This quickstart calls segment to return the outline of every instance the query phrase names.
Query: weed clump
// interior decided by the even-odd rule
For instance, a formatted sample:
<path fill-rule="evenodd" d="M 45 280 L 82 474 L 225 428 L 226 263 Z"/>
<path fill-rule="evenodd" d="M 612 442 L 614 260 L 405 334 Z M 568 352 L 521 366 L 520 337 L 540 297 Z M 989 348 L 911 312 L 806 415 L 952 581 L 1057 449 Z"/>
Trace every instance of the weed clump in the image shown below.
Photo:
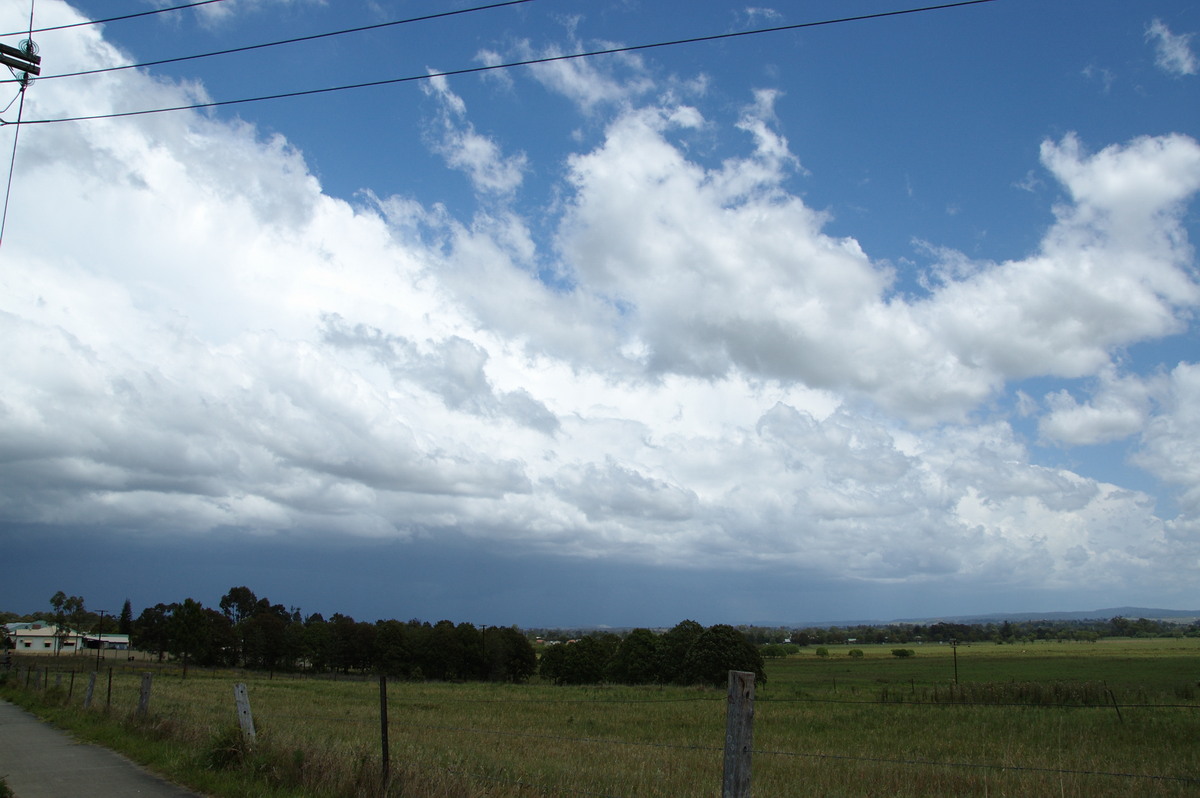
<path fill-rule="evenodd" d="M 234 727 L 225 729 L 215 734 L 204 751 L 204 762 L 206 767 L 215 770 L 226 770 L 240 767 L 245 763 L 250 752 L 250 748 L 239 728 Z"/>

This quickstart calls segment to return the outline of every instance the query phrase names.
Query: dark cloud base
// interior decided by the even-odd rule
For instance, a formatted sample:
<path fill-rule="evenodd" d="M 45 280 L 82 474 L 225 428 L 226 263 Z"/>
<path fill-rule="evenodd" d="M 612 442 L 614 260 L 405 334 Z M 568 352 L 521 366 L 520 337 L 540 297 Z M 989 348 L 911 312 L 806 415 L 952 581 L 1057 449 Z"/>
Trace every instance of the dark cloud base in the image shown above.
<path fill-rule="evenodd" d="M 24 613 L 49 609 L 49 597 L 58 590 L 84 597 L 89 608 L 117 612 L 127 597 L 136 609 L 191 597 L 213 607 L 231 586 L 245 585 L 270 601 L 329 616 L 337 612 L 368 621 L 384 618 L 435 620 L 530 627 L 669 626 L 687 617 L 708 623 L 791 624 L 961 615 L 975 612 L 1073 610 L 1091 607 L 1062 606 L 1063 597 L 1050 591 L 1027 591 L 1019 597 L 980 590 L 978 584 L 877 585 L 817 579 L 799 571 L 688 569 L 639 565 L 613 560 L 583 560 L 499 551 L 463 538 L 412 541 L 338 540 L 334 542 L 231 534 L 183 538 L 133 538 L 99 530 L 84 531 L 0 524 L 4 579 L 0 584 L 0 610 Z"/>

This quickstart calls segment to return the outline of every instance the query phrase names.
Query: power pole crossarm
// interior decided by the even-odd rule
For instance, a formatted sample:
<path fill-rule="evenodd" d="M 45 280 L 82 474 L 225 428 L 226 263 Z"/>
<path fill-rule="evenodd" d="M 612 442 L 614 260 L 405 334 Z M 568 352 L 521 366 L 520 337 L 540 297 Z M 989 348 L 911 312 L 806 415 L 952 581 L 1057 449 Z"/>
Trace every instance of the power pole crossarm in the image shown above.
<path fill-rule="evenodd" d="M 32 52 L 32 44 L 29 45 L 30 51 L 16 48 L 0 43 L 0 64 L 39 77 L 41 70 L 41 57 Z"/>

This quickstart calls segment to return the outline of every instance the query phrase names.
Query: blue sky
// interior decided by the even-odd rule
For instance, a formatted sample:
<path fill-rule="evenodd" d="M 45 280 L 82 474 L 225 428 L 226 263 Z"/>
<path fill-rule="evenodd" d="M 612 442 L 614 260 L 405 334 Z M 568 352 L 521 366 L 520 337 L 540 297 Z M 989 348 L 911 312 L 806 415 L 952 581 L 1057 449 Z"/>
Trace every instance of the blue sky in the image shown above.
<path fill-rule="evenodd" d="M 132 19 L 35 32 L 45 71 L 26 91 L 0 269 L 0 547 L 6 564 L 0 609 L 36 611 L 60 588 L 99 609 L 195 598 L 210 605 L 235 584 L 308 612 L 528 625 L 665 625 L 677 622 L 789 622 L 1086 609 L 1125 605 L 1195 608 L 1200 548 L 1200 287 L 1194 243 L 1200 235 L 1200 9 L 1183 0 L 1037 2 L 1010 0 L 439 78 L 432 73 L 916 8 L 880 0 L 755 4 L 541 0 L 482 10 L 457 2 L 224 0 Z M 166 7 L 164 2 L 37 0 L 35 29 Z M 296 44 L 75 77 L 53 77 L 452 12 L 463 13 Z M 159 114 L 111 115 L 396 79 L 391 85 Z M 28 28 L 29 6 L 0 8 L 2 31 Z M 0 126 L 0 152 L 11 153 L 16 125 Z"/>

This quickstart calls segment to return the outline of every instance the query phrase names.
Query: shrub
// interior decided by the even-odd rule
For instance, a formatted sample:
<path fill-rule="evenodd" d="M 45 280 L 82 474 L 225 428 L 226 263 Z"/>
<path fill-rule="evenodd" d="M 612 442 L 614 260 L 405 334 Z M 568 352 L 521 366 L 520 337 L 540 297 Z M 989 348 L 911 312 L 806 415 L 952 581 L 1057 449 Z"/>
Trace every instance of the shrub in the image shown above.
<path fill-rule="evenodd" d="M 898 648 L 892 650 L 892 654 L 894 657 L 903 658 L 911 657 L 915 655 L 915 651 L 911 649 L 906 649 Z"/>
<path fill-rule="evenodd" d="M 856 659 L 864 657 L 864 653 L 861 649 L 857 649 L 852 649 L 848 652 L 848 656 Z"/>
<path fill-rule="evenodd" d="M 828 649 L 824 647 L 818 647 L 815 652 L 816 657 L 828 657 L 829 653 Z"/>

